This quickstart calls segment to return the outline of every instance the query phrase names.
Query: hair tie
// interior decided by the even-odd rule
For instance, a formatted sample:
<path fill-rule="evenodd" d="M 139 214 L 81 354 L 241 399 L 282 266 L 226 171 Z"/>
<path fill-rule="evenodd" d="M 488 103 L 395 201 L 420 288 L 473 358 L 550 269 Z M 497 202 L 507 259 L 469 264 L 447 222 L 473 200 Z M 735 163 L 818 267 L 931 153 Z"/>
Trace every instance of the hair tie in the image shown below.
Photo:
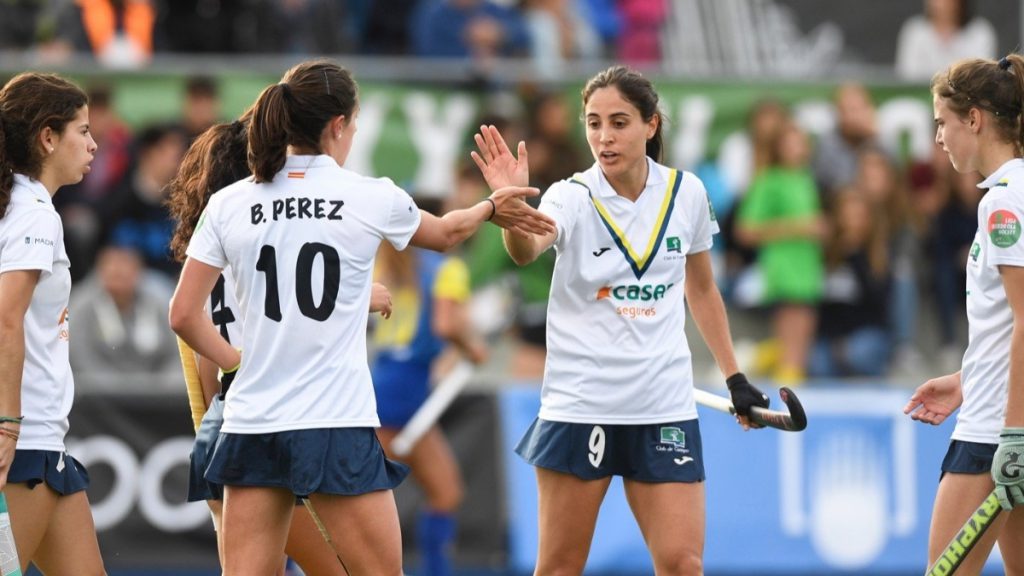
<path fill-rule="evenodd" d="M 1012 64 L 1008 58 L 1004 56 L 998 62 L 998 67 L 1004 71 L 1009 70 Z"/>
<path fill-rule="evenodd" d="M 291 90 L 290 85 L 286 82 L 279 82 L 278 85 L 282 87 L 283 91 L 286 96 L 291 94 Z"/>

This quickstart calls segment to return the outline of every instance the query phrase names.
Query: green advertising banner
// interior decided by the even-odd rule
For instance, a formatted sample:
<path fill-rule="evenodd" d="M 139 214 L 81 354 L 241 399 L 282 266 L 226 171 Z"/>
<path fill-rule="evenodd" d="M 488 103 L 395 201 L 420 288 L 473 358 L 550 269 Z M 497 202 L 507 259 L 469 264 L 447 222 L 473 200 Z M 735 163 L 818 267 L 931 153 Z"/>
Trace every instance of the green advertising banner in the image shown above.
<path fill-rule="evenodd" d="M 363 174 L 389 177 L 412 192 L 444 196 L 451 187 L 454 168 L 467 157 L 475 126 L 493 99 L 468 90 L 419 85 L 365 83 L 360 86 L 359 130 L 347 167 Z M 727 184 L 734 188 L 746 185 L 749 148 L 744 132 L 749 111 L 758 100 L 772 98 L 790 105 L 798 122 L 813 135 L 833 129 L 834 111 L 831 101 L 836 84 L 783 82 L 777 83 L 701 82 L 655 79 L 663 109 L 669 120 L 665 128 L 666 164 L 692 170 L 706 162 L 716 163 Z M 926 159 L 931 154 L 934 131 L 929 92 L 924 85 L 869 86 L 877 107 L 877 120 L 880 143 L 900 158 Z M 83 85 L 103 79 L 116 87 L 116 107 L 133 127 L 179 117 L 185 84 L 183 76 L 127 75 L 104 79 L 82 78 Z M 255 100 L 261 90 L 278 79 L 267 75 L 237 75 L 219 77 L 224 119 L 236 117 Z M 579 116 L 579 85 L 559 88 Z M 580 147 L 585 147 L 582 125 L 579 130 Z"/>

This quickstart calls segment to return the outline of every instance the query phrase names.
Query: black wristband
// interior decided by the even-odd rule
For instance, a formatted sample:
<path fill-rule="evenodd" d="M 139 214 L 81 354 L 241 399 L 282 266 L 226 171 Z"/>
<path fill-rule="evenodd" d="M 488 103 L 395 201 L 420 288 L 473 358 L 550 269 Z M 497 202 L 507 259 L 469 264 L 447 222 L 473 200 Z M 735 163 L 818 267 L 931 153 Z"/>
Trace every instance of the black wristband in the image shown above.
<path fill-rule="evenodd" d="M 490 216 L 485 220 L 487 221 L 491 221 L 495 215 L 496 213 L 496 204 L 492 199 L 488 197 L 483 200 L 486 201 L 490 203 L 491 207 L 491 212 Z"/>
<path fill-rule="evenodd" d="M 727 388 L 731 391 L 735 385 L 743 383 L 750 383 L 744 373 L 738 372 L 731 376 L 726 379 Z"/>

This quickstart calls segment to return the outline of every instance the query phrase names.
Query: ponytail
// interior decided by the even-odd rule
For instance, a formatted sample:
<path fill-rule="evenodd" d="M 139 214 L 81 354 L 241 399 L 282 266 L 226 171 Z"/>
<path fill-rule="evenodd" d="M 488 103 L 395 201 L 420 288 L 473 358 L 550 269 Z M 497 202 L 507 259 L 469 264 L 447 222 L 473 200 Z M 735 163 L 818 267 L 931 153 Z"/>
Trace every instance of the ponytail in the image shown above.
<path fill-rule="evenodd" d="M 187 247 L 197 225 L 199 219 L 211 196 L 219 190 L 248 176 L 247 157 L 247 127 L 251 116 L 247 111 L 240 120 L 211 127 L 197 138 L 183 157 L 177 175 L 168 185 L 169 193 L 166 205 L 176 223 L 170 246 L 173 257 L 179 262 L 184 261 Z"/>
<path fill-rule="evenodd" d="M 1017 90 L 1017 114 L 1015 119 L 1016 125 L 1016 143 L 1018 156 L 1024 155 L 1024 112 L 1024 79 L 1024 58 L 1019 54 L 1011 54 L 1002 59 L 1006 61 L 1006 68 L 1012 71 Z M 1000 61 L 1000 67 L 1004 66 L 1003 61 Z"/>
<path fill-rule="evenodd" d="M 269 182 L 285 166 L 288 145 L 319 154 L 321 137 L 329 121 L 343 115 L 346 123 L 351 122 L 357 106 L 357 85 L 350 72 L 332 61 L 321 59 L 303 62 L 288 70 L 279 83 L 264 89 L 253 108 L 248 134 L 248 164 L 256 182 Z"/>
<path fill-rule="evenodd" d="M 655 113 L 658 117 L 658 121 L 655 133 L 646 143 L 646 155 L 656 162 L 661 163 L 664 149 L 663 140 L 663 132 L 662 127 L 665 121 L 665 115 L 659 111 Z"/>
<path fill-rule="evenodd" d="M 283 82 L 270 86 L 263 90 L 253 108 L 253 117 L 248 130 L 248 165 L 257 182 L 270 182 L 285 165 L 290 123 L 288 84 Z"/>

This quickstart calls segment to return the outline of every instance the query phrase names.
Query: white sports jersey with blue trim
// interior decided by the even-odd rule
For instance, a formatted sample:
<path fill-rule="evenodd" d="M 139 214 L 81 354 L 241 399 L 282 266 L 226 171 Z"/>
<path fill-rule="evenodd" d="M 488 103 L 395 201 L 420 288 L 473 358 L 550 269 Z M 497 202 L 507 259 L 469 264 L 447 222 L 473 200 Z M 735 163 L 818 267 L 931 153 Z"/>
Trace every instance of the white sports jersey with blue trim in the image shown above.
<path fill-rule="evenodd" d="M 952 437 L 957 440 L 997 445 L 1005 417 L 1011 336 L 1013 328 L 1013 316 L 999 272 L 999 266 L 1024 266 L 1024 240 L 1021 236 L 1024 213 L 1024 159 L 1014 159 L 1004 164 L 978 186 L 988 190 L 978 207 L 978 228 L 967 262 L 967 284 L 966 301 L 969 330 L 969 343 L 964 356 L 961 375 L 964 399 Z"/>
<path fill-rule="evenodd" d="M 241 343 L 233 342 L 243 350 L 242 365 L 226 398 L 223 431 L 231 433 L 263 433 L 316 428 L 379 426 L 367 359 L 366 332 L 374 259 L 380 242 L 386 239 L 399 249 L 404 249 L 419 226 L 420 214 L 411 197 L 389 180 L 364 177 L 340 167 L 331 157 L 321 156 L 289 156 L 285 166 L 270 183 L 256 184 L 249 178 L 213 194 L 187 249 L 189 257 L 219 268 L 230 267 L 235 280 L 235 293 L 243 321 Z"/>
<path fill-rule="evenodd" d="M 74 384 L 69 362 L 69 320 L 68 305 L 71 287 L 70 262 L 65 249 L 61 219 L 55 210 L 49 193 L 41 183 L 16 173 L 11 198 L 6 214 L 0 221 L 0 273 L 22 270 L 40 270 L 40 275 L 24 319 L 25 355 L 21 387 L 22 423 L 16 448 L 65 452 L 64 438 L 68 430 L 68 419 L 74 396 Z"/>
<path fill-rule="evenodd" d="M 547 318 L 547 357 L 539 418 L 552 421 L 615 424 L 646 424 L 685 420 L 698 417 L 692 391 L 693 382 L 691 357 L 684 329 L 686 314 L 684 300 L 686 255 L 709 250 L 718 227 L 703 184 L 694 174 L 673 170 L 649 160 L 649 174 L 645 188 L 635 203 L 616 194 L 597 164 L 571 179 L 554 184 L 542 198 L 540 208 L 557 222 L 556 258 Z"/>

